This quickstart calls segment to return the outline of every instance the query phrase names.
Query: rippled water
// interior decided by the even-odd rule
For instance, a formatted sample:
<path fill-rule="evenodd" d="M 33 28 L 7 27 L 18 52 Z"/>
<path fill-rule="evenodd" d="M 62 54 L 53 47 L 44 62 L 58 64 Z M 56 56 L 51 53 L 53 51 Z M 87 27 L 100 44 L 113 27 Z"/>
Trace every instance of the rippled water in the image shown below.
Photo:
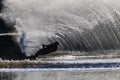
<path fill-rule="evenodd" d="M 42 57 L 34 61 L 27 60 L 23 60 L 22 62 L 26 61 L 31 62 L 35 62 L 33 63 L 40 62 L 44 63 L 45 62 L 52 63 L 52 65 L 37 65 L 29 66 L 29 65 L 22 68 L 0 68 L 0 79 L 3 80 L 67 80 L 65 79 L 72 80 L 105 80 L 119 80 L 120 78 L 119 73 L 120 75 L 120 59 L 118 58 L 109 58 L 105 59 L 99 58 L 100 59 L 91 58 L 87 59 L 80 56 L 65 55 L 53 56 L 51 58 L 50 54 L 49 56 L 44 56 L 44 58 L 42 58 Z M 17 62 L 19 63 L 21 61 L 5 61 L 8 62 Z"/>
<path fill-rule="evenodd" d="M 0 79 L 3 80 L 67 80 L 65 79 L 72 80 L 102 80 L 100 79 L 105 80 L 119 80 L 120 78 L 119 73 L 120 75 L 120 69 L 114 69 L 116 70 L 112 69 L 114 70 L 110 69 L 106 70 L 105 69 L 101 70 L 76 70 L 78 69 L 74 70 L 61 70 L 57 69 L 59 70 L 46 70 L 34 71 L 18 72 L 6 72 L 8 73 L 4 72 L 1 72 L 0 75 Z"/>

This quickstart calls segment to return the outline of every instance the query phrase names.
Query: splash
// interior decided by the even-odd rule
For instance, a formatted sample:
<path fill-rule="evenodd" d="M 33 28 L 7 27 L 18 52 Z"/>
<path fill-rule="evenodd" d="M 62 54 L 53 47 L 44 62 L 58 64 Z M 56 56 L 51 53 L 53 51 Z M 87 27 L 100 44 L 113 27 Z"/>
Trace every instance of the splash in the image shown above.
<path fill-rule="evenodd" d="M 5 7 L 2 11 L 2 18 L 8 22 L 9 24 L 9 21 L 14 22 L 16 22 L 15 27 L 19 33 L 25 32 L 26 35 L 25 40 L 25 44 L 26 48 L 25 51 L 27 55 L 30 55 L 35 53 L 40 49 L 42 44 L 48 44 L 52 42 L 57 41 L 60 43 L 59 51 L 83 51 L 87 52 L 92 51 L 117 50 L 120 50 L 120 3 L 119 5 L 120 0 L 113 1 L 113 0 L 62 0 L 23 0 L 25 1 L 19 0 L 6 0 L 2 2 L 4 3 Z M 33 47 L 30 46 L 35 46 Z"/>

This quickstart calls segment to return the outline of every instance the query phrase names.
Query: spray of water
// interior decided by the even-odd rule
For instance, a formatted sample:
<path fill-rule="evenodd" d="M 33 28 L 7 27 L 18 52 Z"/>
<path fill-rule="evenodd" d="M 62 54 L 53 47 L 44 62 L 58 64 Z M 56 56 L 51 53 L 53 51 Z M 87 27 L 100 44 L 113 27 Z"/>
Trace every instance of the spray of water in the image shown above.
<path fill-rule="evenodd" d="M 116 50 L 120 48 L 120 0 L 114 0 L 116 1 L 110 0 L 23 0 L 6 0 L 4 1 L 3 2 L 5 6 L 5 7 L 2 11 L 2 18 L 7 21 L 8 21 L 9 18 L 9 21 L 16 22 L 16 23 L 15 27 L 19 33 L 25 32 L 26 35 L 25 40 L 25 47 L 26 45 L 25 52 L 29 55 L 34 54 L 35 52 L 41 48 L 41 44 L 48 44 L 52 42 L 57 41 L 61 44 L 59 50 L 72 51 L 95 51 L 100 50 L 98 51 L 107 50 Z M 30 47 L 32 46 L 37 46 L 35 47 Z"/>
<path fill-rule="evenodd" d="M 20 33 L 1 33 L 0 36 L 9 36 L 7 35 L 12 36 L 16 35 L 20 36 L 22 34 Z"/>

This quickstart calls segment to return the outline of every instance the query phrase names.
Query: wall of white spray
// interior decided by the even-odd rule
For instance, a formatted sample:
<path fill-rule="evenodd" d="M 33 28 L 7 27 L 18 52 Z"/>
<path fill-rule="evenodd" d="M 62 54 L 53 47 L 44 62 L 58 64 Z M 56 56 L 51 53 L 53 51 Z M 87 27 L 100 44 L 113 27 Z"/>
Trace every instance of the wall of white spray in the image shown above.
<path fill-rule="evenodd" d="M 40 49 L 42 44 L 48 44 L 53 41 L 58 41 L 60 44 L 60 48 L 59 50 L 82 51 L 97 50 L 111 49 L 115 49 L 120 48 L 120 43 L 119 45 L 120 37 L 120 32 L 119 34 L 120 27 L 120 23 L 119 25 L 120 19 L 120 0 L 114 0 L 116 1 L 110 0 L 23 0 L 5 0 L 4 2 L 5 8 L 3 9 L 1 17 L 7 21 L 17 22 L 15 26 L 19 34 L 20 33 L 25 32 L 26 35 L 25 40 L 25 44 L 26 48 L 25 51 L 27 55 L 29 55 L 33 54 L 38 50 Z"/>

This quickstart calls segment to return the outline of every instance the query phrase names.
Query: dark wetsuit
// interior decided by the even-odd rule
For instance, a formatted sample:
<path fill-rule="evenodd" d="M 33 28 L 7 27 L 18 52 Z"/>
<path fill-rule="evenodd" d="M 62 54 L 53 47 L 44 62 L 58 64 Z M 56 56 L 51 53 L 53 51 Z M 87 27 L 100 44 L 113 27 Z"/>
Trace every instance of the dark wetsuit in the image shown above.
<path fill-rule="evenodd" d="M 60 43 L 56 42 L 48 45 L 43 45 L 42 44 L 43 48 L 39 50 L 36 54 L 28 57 L 30 59 L 34 59 L 40 55 L 43 55 L 48 54 L 57 50 L 59 44 Z"/>

